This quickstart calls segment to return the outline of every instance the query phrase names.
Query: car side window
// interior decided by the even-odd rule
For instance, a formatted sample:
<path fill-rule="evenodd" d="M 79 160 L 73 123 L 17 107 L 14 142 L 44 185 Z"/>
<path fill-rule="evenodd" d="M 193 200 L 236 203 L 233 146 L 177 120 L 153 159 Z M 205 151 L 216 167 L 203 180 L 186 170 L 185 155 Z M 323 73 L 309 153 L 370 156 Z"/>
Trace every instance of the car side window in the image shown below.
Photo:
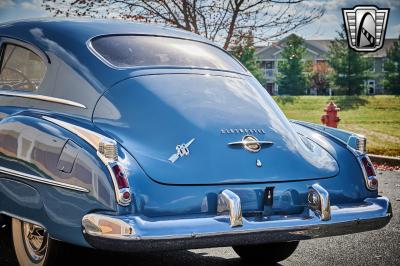
<path fill-rule="evenodd" d="M 6 44 L 3 47 L 0 72 L 0 89 L 18 90 L 25 91 L 36 91 L 39 87 L 44 77 L 46 70 L 46 66 L 41 57 L 29 50 L 20 46 L 11 44 Z"/>

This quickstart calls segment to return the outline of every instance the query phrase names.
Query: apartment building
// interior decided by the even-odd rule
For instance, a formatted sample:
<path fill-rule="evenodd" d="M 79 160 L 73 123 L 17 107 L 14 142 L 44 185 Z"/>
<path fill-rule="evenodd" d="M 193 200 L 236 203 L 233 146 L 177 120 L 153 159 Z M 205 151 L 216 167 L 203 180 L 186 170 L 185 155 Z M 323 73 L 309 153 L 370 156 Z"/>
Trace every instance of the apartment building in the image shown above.
<path fill-rule="evenodd" d="M 269 46 L 257 47 L 256 54 L 260 61 L 261 65 L 265 72 L 266 82 L 264 85 L 268 92 L 273 95 L 279 94 L 279 87 L 276 81 L 279 63 L 283 60 L 281 54 L 288 38 L 285 38 L 277 42 L 273 42 L 268 45 Z M 387 51 L 397 39 L 386 39 L 383 48 L 375 52 L 369 53 L 366 56 L 373 58 L 373 66 L 371 70 L 374 76 L 364 82 L 365 88 L 364 93 L 370 95 L 386 93 L 385 92 L 382 82 L 384 75 L 384 63 L 387 58 Z M 314 66 L 320 66 L 327 65 L 327 56 L 329 52 L 330 44 L 332 40 L 304 40 L 304 44 L 306 48 L 305 60 L 311 60 Z M 312 88 L 308 91 L 312 94 L 315 94 Z M 328 87 L 323 91 L 329 91 Z"/>

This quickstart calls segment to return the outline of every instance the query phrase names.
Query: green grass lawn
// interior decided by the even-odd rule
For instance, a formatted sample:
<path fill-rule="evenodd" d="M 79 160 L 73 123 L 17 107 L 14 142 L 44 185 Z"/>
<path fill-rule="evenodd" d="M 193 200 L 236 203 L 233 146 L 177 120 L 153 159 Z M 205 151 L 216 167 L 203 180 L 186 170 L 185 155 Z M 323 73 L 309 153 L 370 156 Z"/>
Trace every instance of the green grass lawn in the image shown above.
<path fill-rule="evenodd" d="M 364 135 L 368 138 L 367 147 L 369 153 L 393 156 L 400 156 L 400 97 L 383 95 L 381 96 L 337 96 L 333 97 L 325 96 L 274 96 L 274 98 L 282 109 L 288 118 L 312 122 L 316 123 L 320 123 L 321 114 L 324 114 L 323 110 L 327 103 L 332 99 L 341 109 L 339 116 L 341 120 L 338 127 L 342 129 L 347 130 Z"/>

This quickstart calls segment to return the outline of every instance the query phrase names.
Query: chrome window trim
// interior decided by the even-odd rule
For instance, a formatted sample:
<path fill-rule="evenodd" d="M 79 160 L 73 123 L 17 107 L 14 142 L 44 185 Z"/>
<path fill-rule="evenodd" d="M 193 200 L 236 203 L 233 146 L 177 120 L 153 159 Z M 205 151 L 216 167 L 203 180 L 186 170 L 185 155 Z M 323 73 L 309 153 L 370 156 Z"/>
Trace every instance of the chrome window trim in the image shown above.
<path fill-rule="evenodd" d="M 123 34 L 104 34 L 95 36 L 86 41 L 86 45 L 89 51 L 97 58 L 107 66 L 112 69 L 117 70 L 128 70 L 151 69 L 169 68 L 176 69 L 194 69 L 205 70 L 218 71 L 250 76 L 251 74 L 247 69 L 240 61 L 225 50 L 212 43 L 205 41 L 188 38 L 173 36 L 164 35 L 158 34 L 130 33 L 125 33 Z M 233 71 L 233 70 L 210 68 L 195 67 L 185 66 L 155 66 L 151 65 L 147 66 L 131 66 L 123 67 L 117 66 L 113 64 L 106 59 L 99 53 L 95 49 L 92 44 L 92 41 L 99 38 L 108 37 L 112 36 L 138 36 L 159 37 L 191 41 L 209 45 L 220 50 L 228 55 L 231 59 L 237 63 L 243 68 L 243 72 Z"/>
<path fill-rule="evenodd" d="M 1 46 L 8 44 L 16 45 L 32 51 L 34 53 L 40 57 L 43 61 L 49 63 L 47 64 L 51 64 L 51 61 L 49 57 L 44 50 L 41 49 L 30 43 L 23 40 L 13 38 L 9 37 L 0 37 L 1 42 Z"/>
<path fill-rule="evenodd" d="M 48 179 L 33 175 L 3 167 L 0 166 L 0 173 L 13 176 L 16 177 L 26 180 L 53 186 L 71 190 L 88 193 L 89 191 L 88 189 L 74 185 L 69 184 Z"/>
<path fill-rule="evenodd" d="M 11 39 L 6 38 L 5 40 L 1 42 L 0 67 L 0 75 L 2 74 L 1 73 L 5 51 L 8 45 L 19 47 L 28 51 L 34 54 L 40 58 L 45 68 L 44 73 L 42 77 L 38 86 L 33 90 L 28 90 L 26 91 L 34 92 L 38 91 L 39 88 L 43 82 L 48 72 L 48 65 L 50 61 L 49 57 L 45 53 L 40 50 L 39 50 L 32 45 L 31 44 L 22 42 L 22 41 Z"/>
<path fill-rule="evenodd" d="M 60 98 L 54 97 L 38 94 L 28 93 L 12 90 L 1 90 L 0 88 L 0 96 L 3 96 L 18 97 L 31 99 L 43 101 L 57 103 L 76 107 L 84 109 L 88 108 L 84 105 L 80 103 L 73 101 Z"/>

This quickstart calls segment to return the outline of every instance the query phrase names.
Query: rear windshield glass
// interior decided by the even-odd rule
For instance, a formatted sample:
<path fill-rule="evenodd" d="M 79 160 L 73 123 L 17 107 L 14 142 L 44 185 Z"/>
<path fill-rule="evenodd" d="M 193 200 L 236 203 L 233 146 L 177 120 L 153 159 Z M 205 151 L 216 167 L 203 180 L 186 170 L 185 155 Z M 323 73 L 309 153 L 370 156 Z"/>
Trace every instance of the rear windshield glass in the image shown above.
<path fill-rule="evenodd" d="M 166 37 L 144 36 L 106 36 L 92 40 L 92 46 L 96 52 L 112 65 L 118 67 L 164 66 L 208 68 L 240 72 L 245 72 L 242 66 L 238 63 L 228 54 L 222 50 L 214 46 L 199 42 Z"/>

